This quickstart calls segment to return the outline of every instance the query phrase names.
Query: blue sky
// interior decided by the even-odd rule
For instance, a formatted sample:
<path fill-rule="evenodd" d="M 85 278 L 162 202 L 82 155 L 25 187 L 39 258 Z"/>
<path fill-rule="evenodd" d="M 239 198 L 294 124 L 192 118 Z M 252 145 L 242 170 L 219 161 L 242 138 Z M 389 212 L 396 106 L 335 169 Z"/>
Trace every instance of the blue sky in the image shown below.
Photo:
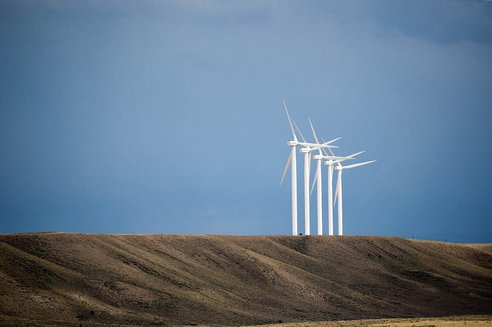
<path fill-rule="evenodd" d="M 305 134 L 309 134 L 307 118 L 311 117 L 320 134 L 327 139 L 342 136 L 337 155 L 367 150 L 360 160 L 378 159 L 377 163 L 344 173 L 344 233 L 354 235 L 387 235 L 462 242 L 492 242 L 492 171 L 492 2 L 477 1 L 62 1 L 0 1 L 0 232 L 64 231 L 71 232 L 116 233 L 290 234 L 290 181 L 279 187 L 280 177 L 289 152 L 290 130 L 281 104 L 284 96 L 292 115 Z M 300 232 L 303 225 L 302 187 L 299 191 Z M 311 229 L 315 230 L 315 200 L 313 196 Z M 299 154 L 299 185 L 301 180 L 302 159 Z"/>

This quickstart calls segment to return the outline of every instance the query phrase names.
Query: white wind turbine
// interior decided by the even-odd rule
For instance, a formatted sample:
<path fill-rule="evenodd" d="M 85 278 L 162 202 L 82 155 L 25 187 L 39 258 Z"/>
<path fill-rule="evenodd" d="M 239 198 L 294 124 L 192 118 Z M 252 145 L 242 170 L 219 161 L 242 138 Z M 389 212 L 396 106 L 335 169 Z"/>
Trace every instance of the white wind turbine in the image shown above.
<path fill-rule="evenodd" d="M 299 142 L 298 141 L 294 129 L 285 101 L 283 101 L 284 106 L 287 116 L 293 137 L 293 141 L 288 141 L 288 145 L 292 147 L 291 152 L 287 160 L 287 162 L 283 172 L 280 184 L 282 184 L 287 171 L 290 165 L 292 165 L 291 170 L 291 177 L 292 209 L 292 235 L 298 235 L 297 213 L 297 177 L 296 170 L 297 172 L 296 157 L 296 148 Z"/>
<path fill-rule="evenodd" d="M 301 152 L 304 153 L 304 194 L 305 206 L 304 204 L 305 212 L 305 235 L 310 235 L 310 203 L 309 180 L 310 176 L 311 156 L 311 152 L 317 149 L 319 150 L 324 147 L 330 148 L 335 146 L 329 145 L 332 143 L 342 138 L 340 137 L 321 144 L 317 141 L 316 144 L 307 146 L 301 149 Z M 295 128 L 297 129 L 301 137 L 306 145 L 307 143 L 301 132 L 295 123 L 294 124 Z M 319 226 L 318 228 L 318 235 L 319 233 Z M 319 210 L 319 204 L 318 207 Z"/>
<path fill-rule="evenodd" d="M 337 180 L 337 185 L 335 197 L 335 205 L 338 197 L 338 235 L 343 235 L 343 204 L 342 199 L 343 201 L 342 192 L 342 174 L 343 170 L 350 169 L 366 165 L 377 161 L 374 160 L 370 161 L 345 166 L 342 166 L 338 161 L 336 169 L 338 173 Z M 329 149 L 332 154 L 331 150 Z"/>
<path fill-rule="evenodd" d="M 322 235 L 322 177 L 321 162 L 324 161 L 328 169 L 327 173 L 328 181 L 327 187 L 328 199 L 328 235 L 333 235 L 333 194 L 332 190 L 333 168 L 333 164 L 342 162 L 342 161 L 354 159 L 357 156 L 365 151 L 358 152 L 345 157 L 330 156 L 324 153 L 324 149 L 319 148 L 319 154 L 314 156 L 315 160 L 317 160 L 317 168 L 312 187 L 310 192 L 312 193 L 315 183 L 317 186 L 317 194 L 318 216 L 318 235 Z M 309 118 L 309 120 L 313 134 L 313 135 L 317 143 L 319 143 L 315 130 L 312 123 Z M 325 154 L 324 156 L 321 151 Z"/>
<path fill-rule="evenodd" d="M 310 143 L 306 141 L 290 116 L 284 100 L 283 102 L 293 137 L 293 141 L 288 141 L 288 145 L 292 147 L 291 153 L 288 158 L 283 172 L 280 184 L 282 184 L 289 166 L 292 165 L 291 170 L 292 198 L 292 235 L 298 235 L 297 210 L 297 172 L 296 151 L 296 147 L 300 145 L 305 147 L 301 150 L 305 155 L 304 159 L 305 195 L 305 231 L 306 235 L 310 235 L 309 188 L 309 176 L 310 152 L 315 149 L 336 147 L 337 146 L 329 145 L 339 139 L 332 140 L 321 144 L 317 143 Z M 302 137 L 303 142 L 299 142 L 294 129 L 294 125 Z"/>

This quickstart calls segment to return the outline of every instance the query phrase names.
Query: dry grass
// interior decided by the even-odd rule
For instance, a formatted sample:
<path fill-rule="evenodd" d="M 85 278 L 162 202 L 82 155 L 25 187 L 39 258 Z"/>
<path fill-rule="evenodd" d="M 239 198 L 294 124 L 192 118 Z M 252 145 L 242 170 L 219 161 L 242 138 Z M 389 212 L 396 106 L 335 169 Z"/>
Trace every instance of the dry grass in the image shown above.
<path fill-rule="evenodd" d="M 301 237 L 277 236 L 95 235 L 52 233 L 17 235 L 0 235 L 0 326 L 49 325 L 53 326 L 118 325 L 125 326 L 154 325 L 245 325 L 274 323 L 279 322 L 331 321 L 393 317 L 421 317 L 492 313 L 492 254 L 482 247 L 386 237 L 335 237 L 319 236 Z"/>
<path fill-rule="evenodd" d="M 425 318 L 405 318 L 383 319 L 360 320 L 321 322 L 299 323 L 290 323 L 274 324 L 250 326 L 248 327 L 313 327 L 317 326 L 322 327 L 390 327 L 460 327 L 464 326 L 471 327 L 492 327 L 492 315 L 473 315 L 471 316 L 460 316 Z"/>
<path fill-rule="evenodd" d="M 469 243 L 471 244 L 466 244 L 466 245 L 471 247 L 477 249 L 487 252 L 492 253 L 492 244 L 476 243 Z"/>

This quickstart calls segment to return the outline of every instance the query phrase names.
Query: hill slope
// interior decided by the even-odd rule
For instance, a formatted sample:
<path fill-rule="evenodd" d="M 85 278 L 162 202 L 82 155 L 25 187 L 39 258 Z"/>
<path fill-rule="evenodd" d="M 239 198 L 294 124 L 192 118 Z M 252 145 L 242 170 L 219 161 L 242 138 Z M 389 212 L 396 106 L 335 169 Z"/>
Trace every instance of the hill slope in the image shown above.
<path fill-rule="evenodd" d="M 301 237 L 279 236 L 192 236 L 170 235 L 102 235 L 43 233 L 40 234 L 0 235 L 0 325 L 46 323 L 54 325 L 75 326 L 98 323 L 139 324 L 217 324 L 232 325 L 295 321 L 354 319 L 388 317 L 433 316 L 460 314 L 492 314 L 492 253 L 464 245 L 383 237 L 344 236 L 340 237 L 315 236 Z"/>

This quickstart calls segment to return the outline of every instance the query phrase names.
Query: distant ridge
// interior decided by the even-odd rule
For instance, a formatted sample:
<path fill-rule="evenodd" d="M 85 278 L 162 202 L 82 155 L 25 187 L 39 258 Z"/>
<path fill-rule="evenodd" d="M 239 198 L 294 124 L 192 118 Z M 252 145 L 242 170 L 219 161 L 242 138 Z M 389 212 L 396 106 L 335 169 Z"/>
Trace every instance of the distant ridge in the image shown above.
<path fill-rule="evenodd" d="M 471 245 L 412 240 L 393 237 L 359 236 L 330 237 L 326 236 L 222 236 L 200 235 L 134 235 L 36 233 L 30 234 L 0 235 L 0 326 L 49 325 L 57 326 L 102 325 L 189 325 L 200 324 L 237 325 L 299 321 L 338 320 L 390 317 L 435 316 L 492 313 L 492 248 L 491 244 Z"/>

